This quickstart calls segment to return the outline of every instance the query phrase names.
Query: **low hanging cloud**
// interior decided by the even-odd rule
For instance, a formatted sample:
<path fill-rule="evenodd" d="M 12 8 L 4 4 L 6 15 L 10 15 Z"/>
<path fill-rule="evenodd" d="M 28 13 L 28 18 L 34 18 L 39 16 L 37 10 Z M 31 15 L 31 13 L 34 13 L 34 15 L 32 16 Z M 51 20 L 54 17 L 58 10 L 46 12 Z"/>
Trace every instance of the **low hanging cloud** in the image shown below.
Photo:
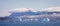
<path fill-rule="evenodd" d="M 42 11 L 40 12 L 44 11 L 48 11 L 52 12 L 57 11 L 58 12 L 59 11 L 60 13 L 60 7 L 48 7 L 50 8 L 46 8 L 39 10 L 37 10 L 33 8 L 17 8 L 11 9 L 1 14 L 1 16 L 8 16 L 12 14 L 9 12 L 25 12 L 31 10 L 33 12 Z"/>
<path fill-rule="evenodd" d="M 43 9 L 40 11 L 47 11 L 52 12 L 57 11 L 55 12 L 60 12 L 60 7 L 50 7 L 48 8 Z"/>
<path fill-rule="evenodd" d="M 32 8 L 15 8 L 8 11 L 11 12 L 25 12 L 31 10 L 29 11 L 37 12 L 37 10 Z"/>
<path fill-rule="evenodd" d="M 48 7 L 50 8 L 46 8 L 38 10 L 37 10 L 33 8 L 18 8 L 10 9 L 9 12 L 24 12 L 29 11 L 29 10 L 33 12 L 42 11 L 52 11 L 50 12 L 54 11 L 58 11 L 56 12 L 60 11 L 60 7 Z"/>

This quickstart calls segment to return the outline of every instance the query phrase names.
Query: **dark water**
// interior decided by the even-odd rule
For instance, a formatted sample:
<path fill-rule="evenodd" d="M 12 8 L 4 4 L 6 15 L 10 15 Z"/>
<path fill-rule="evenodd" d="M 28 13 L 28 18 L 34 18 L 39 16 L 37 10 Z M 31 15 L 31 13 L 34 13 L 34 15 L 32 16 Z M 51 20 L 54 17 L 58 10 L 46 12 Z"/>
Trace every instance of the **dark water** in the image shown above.
<path fill-rule="evenodd" d="M 58 20 L 59 21 L 49 22 L 39 22 L 41 21 L 33 22 L 35 21 L 27 22 L 23 22 L 17 21 L 18 22 L 9 21 L 11 22 L 5 21 L 0 21 L 0 26 L 60 26 L 60 21 Z"/>
<path fill-rule="evenodd" d="M 60 22 L 45 22 L 47 23 L 43 22 L 44 23 L 36 22 L 0 22 L 0 26 L 60 26 Z"/>
<path fill-rule="evenodd" d="M 27 22 L 25 23 L 21 23 L 21 26 L 60 26 L 60 22 L 35 22 L 31 23 L 33 22 L 29 23 L 31 22 Z"/>

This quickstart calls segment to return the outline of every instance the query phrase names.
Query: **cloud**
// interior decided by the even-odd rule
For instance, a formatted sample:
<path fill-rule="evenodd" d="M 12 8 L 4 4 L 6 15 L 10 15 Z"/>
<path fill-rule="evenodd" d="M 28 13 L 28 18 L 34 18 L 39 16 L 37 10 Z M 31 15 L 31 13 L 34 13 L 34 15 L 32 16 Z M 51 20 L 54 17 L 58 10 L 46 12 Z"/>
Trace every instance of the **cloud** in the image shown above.
<path fill-rule="evenodd" d="M 58 12 L 59 11 L 60 13 L 60 7 L 51 7 L 43 9 L 40 11 L 47 11 L 54 12 L 54 11 Z"/>
<path fill-rule="evenodd" d="M 8 11 L 15 12 L 24 12 L 30 10 L 26 8 L 13 8 L 15 9 L 11 9 Z"/>
<path fill-rule="evenodd" d="M 15 8 L 8 11 L 11 12 L 25 12 L 30 10 L 31 11 L 36 12 L 38 10 L 31 8 Z"/>
<path fill-rule="evenodd" d="M 31 10 L 32 12 L 43 11 L 48 11 L 52 12 L 53 11 L 57 11 L 58 12 L 59 11 L 60 13 L 60 7 L 48 7 L 50 8 L 46 8 L 39 10 L 32 8 L 16 8 L 7 10 L 1 13 L 0 16 L 3 16 L 1 17 L 6 16 L 12 15 L 11 14 L 10 12 L 25 12 Z"/>
<path fill-rule="evenodd" d="M 12 14 L 10 13 L 17 12 L 24 12 L 29 11 L 29 10 L 33 12 L 37 12 L 37 10 L 32 8 L 12 8 L 14 9 L 10 9 L 2 12 L 0 16 L 1 17 L 8 16 Z"/>

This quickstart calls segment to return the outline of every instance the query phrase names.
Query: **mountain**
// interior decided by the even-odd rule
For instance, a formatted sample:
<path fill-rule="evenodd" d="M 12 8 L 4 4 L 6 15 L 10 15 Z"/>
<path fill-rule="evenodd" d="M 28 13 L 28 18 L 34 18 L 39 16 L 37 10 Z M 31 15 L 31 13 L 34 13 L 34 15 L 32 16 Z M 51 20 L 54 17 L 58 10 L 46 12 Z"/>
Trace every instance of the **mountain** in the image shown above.
<path fill-rule="evenodd" d="M 37 13 L 35 12 L 34 12 L 30 10 L 29 11 L 23 12 L 14 12 L 9 16 L 12 17 L 22 16 L 26 15 L 25 16 L 31 15 L 35 15 Z"/>
<path fill-rule="evenodd" d="M 44 11 L 35 11 L 35 10 L 25 9 L 24 7 L 23 9 L 14 9 L 10 11 L 11 15 L 8 16 L 7 19 L 10 19 L 11 18 L 12 20 L 16 20 L 17 21 L 17 20 L 21 20 L 22 18 L 23 20 L 25 19 L 26 20 L 28 19 L 28 20 L 38 20 L 39 19 L 40 20 L 42 18 L 43 21 L 46 19 L 46 21 L 49 21 L 51 19 L 52 20 L 54 20 L 57 17 L 58 19 L 60 16 L 55 14 L 60 14 L 60 11 L 58 11 L 57 10 L 55 11 L 55 9 L 53 8 L 49 10 L 45 9 Z M 0 17 L 1 19 L 6 19 L 5 17 L 4 18 Z M 54 10 L 53 12 L 52 9 Z M 51 10 L 51 11 L 50 10 Z M 57 16 L 58 16 L 58 17 Z M 39 18 L 40 18 L 40 19 Z"/>
<path fill-rule="evenodd" d="M 51 15 L 56 14 L 60 14 L 60 12 L 51 12 L 45 11 L 39 12 L 41 11 L 34 12 L 30 10 L 29 11 L 23 12 L 13 12 L 10 16 L 10 17 L 14 17 L 23 16 L 27 16 L 38 15 Z"/>
<path fill-rule="evenodd" d="M 9 18 L 9 16 L 4 16 L 6 17 L 0 17 L 0 21 L 12 19 L 13 18 Z"/>
<path fill-rule="evenodd" d="M 56 14 L 60 14 L 60 8 L 59 10 L 60 7 L 50 7 L 52 8 L 47 8 L 40 10 L 38 10 L 38 11 L 34 9 L 24 8 L 22 8 L 12 9 L 8 12 L 12 12 L 11 13 L 10 17 L 15 17 L 20 16 L 24 16 L 28 15 L 26 16 L 31 15 L 31 16 L 34 15 L 44 15 L 48 14 L 46 15 Z"/>

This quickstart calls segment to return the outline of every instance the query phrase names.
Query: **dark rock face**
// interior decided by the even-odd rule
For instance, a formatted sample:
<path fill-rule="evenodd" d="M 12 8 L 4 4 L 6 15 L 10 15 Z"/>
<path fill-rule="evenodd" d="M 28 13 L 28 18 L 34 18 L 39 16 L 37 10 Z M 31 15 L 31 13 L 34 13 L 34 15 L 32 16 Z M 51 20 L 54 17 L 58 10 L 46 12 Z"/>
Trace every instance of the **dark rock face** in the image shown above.
<path fill-rule="evenodd" d="M 10 16 L 5 16 L 7 17 L 0 17 L 0 21 L 2 21 L 11 19 L 13 19 L 8 17 Z"/>

